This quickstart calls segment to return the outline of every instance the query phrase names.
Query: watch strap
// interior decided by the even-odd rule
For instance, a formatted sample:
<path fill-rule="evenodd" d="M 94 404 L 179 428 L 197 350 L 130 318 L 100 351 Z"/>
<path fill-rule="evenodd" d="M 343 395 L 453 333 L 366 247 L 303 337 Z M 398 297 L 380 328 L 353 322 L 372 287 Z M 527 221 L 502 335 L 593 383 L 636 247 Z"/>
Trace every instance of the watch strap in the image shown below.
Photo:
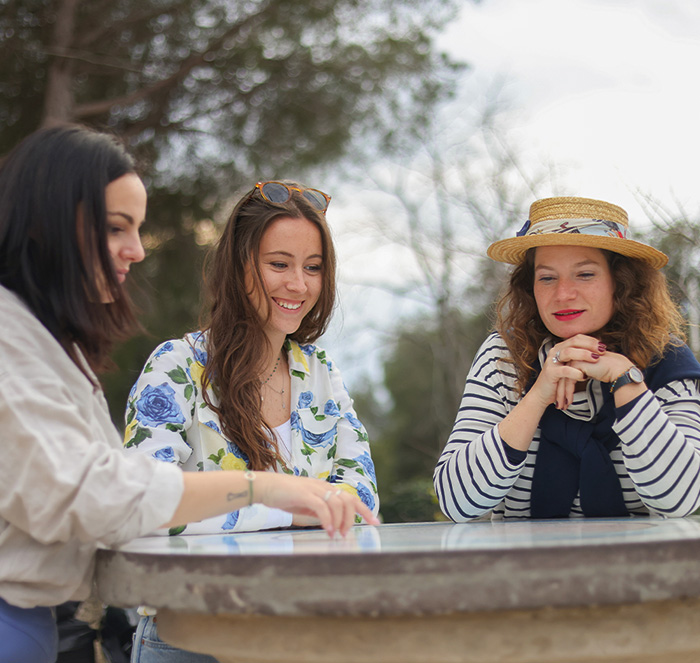
<path fill-rule="evenodd" d="M 610 392 L 613 393 L 623 386 L 631 383 L 640 384 L 642 380 L 641 381 L 632 377 L 632 373 L 640 370 L 635 366 L 633 366 L 616 378 L 611 384 L 610 388 Z"/>

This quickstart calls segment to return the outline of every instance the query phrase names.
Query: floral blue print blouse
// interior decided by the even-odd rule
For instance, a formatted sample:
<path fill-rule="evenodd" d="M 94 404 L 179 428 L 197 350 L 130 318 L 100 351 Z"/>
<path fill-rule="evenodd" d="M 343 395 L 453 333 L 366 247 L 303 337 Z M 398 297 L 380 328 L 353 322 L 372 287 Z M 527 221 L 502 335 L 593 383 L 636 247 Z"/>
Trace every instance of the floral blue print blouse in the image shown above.
<path fill-rule="evenodd" d="M 202 378 L 207 359 L 206 334 L 199 332 L 161 344 L 152 354 L 128 397 L 124 445 L 127 453 L 143 453 L 165 462 L 178 463 L 185 471 L 243 470 L 247 468 L 247 458 L 233 442 L 223 437 L 218 416 L 204 401 L 202 393 Z M 302 345 L 288 339 L 285 344 L 291 377 L 291 459 L 288 465 L 278 465 L 276 471 L 326 480 L 357 496 L 376 514 L 379 507 L 375 472 L 365 429 L 356 417 L 351 400 L 340 374 L 323 350 L 313 345 Z M 257 530 L 291 526 L 292 514 L 258 504 L 231 513 L 170 530 L 170 534 L 195 534 Z"/>

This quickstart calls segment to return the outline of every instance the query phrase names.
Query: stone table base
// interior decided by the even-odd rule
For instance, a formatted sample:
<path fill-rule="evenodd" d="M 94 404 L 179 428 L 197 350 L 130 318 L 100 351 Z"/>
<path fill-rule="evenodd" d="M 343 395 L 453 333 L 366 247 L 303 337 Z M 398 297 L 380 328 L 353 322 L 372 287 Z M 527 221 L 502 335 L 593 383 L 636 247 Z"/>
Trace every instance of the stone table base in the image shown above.
<path fill-rule="evenodd" d="M 222 663 L 597 663 L 698 663 L 700 659 L 700 598 L 627 605 L 501 611 L 445 615 L 394 617 L 277 617 L 234 615 L 205 615 L 160 609 L 158 613 L 159 636 L 177 647 L 212 654 Z"/>

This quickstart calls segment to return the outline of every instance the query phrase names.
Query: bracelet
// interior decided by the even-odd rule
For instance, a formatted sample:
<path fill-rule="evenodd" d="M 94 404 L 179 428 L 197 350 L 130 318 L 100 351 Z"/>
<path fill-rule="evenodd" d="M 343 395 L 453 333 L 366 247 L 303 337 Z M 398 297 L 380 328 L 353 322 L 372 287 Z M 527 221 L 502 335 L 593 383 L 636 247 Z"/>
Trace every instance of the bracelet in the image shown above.
<path fill-rule="evenodd" d="M 246 470 L 244 473 L 245 478 L 248 480 L 248 505 L 250 506 L 254 504 L 253 499 L 254 495 L 253 484 L 257 476 L 250 470 Z"/>

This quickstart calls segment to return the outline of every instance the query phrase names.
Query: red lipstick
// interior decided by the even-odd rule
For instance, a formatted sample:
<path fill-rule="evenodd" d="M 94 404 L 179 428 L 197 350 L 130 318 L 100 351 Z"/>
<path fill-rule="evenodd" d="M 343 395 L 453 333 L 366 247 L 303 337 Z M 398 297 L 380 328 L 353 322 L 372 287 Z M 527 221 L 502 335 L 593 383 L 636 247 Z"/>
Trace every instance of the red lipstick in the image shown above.
<path fill-rule="evenodd" d="M 555 312 L 553 315 L 559 320 L 566 321 L 575 319 L 581 316 L 584 312 L 583 310 L 573 309 L 565 309 Z"/>

